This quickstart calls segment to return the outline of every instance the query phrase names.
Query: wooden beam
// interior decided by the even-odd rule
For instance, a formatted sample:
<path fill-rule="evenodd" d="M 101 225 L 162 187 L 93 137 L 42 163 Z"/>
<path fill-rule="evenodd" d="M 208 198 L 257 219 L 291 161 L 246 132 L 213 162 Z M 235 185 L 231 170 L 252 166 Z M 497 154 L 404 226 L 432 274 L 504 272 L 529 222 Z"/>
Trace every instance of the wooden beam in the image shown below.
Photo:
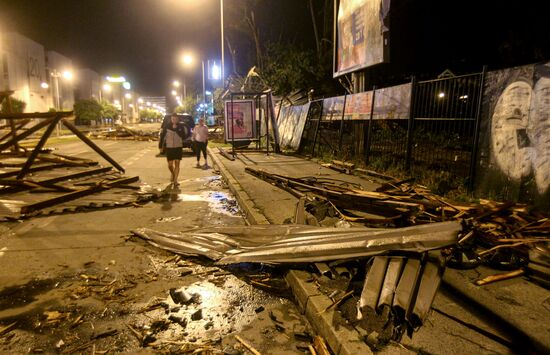
<path fill-rule="evenodd" d="M 29 169 L 45 144 L 47 140 L 59 122 L 62 117 L 58 116 L 53 119 L 48 127 L 31 153 L 25 164 L 17 176 L 17 179 L 21 179 L 27 174 Z"/>
<path fill-rule="evenodd" d="M 72 111 L 60 111 L 56 112 L 46 112 L 24 113 L 14 113 L 0 114 L 0 119 L 12 120 L 21 119 L 34 119 L 38 118 L 41 119 L 45 119 L 57 117 L 70 117 L 74 115 Z"/>
<path fill-rule="evenodd" d="M 62 176 L 49 179 L 40 181 L 42 183 L 54 183 L 67 180 L 76 179 L 88 176 L 96 175 L 101 174 L 112 171 L 112 167 L 103 167 L 101 168 L 93 169 Z"/>
<path fill-rule="evenodd" d="M 2 144 L 0 144 L 0 151 L 2 151 L 11 146 L 17 145 L 17 144 L 20 140 L 24 139 L 37 131 L 47 126 L 51 123 L 53 119 L 49 119 L 39 123 L 18 135 L 13 137 L 9 141 Z"/>
<path fill-rule="evenodd" d="M 33 167 L 29 169 L 29 172 L 34 172 L 48 170 L 59 168 L 67 167 L 67 165 L 63 164 L 50 164 L 46 165 Z M 0 178 L 5 178 L 15 176 L 19 173 L 19 169 L 15 171 L 0 173 Z"/>
<path fill-rule="evenodd" d="M 34 188 L 40 188 L 44 187 L 61 191 L 75 191 L 71 188 L 61 187 L 55 185 L 55 183 L 68 180 L 81 178 L 83 177 L 105 173 L 111 171 L 113 167 L 104 167 L 100 168 L 94 169 L 56 177 L 39 181 L 29 180 L 4 180 L 0 179 L 0 185 L 11 186 L 6 188 L 0 189 L 0 194 L 14 193 Z"/>
<path fill-rule="evenodd" d="M 46 200 L 32 204 L 26 205 L 21 208 L 21 214 L 27 214 L 52 206 L 62 203 L 70 201 L 89 195 L 93 194 L 115 187 L 118 185 L 125 185 L 139 180 L 139 176 L 132 177 L 122 178 L 113 181 L 105 182 L 101 183 L 89 188 L 73 192 L 59 196 Z"/>
<path fill-rule="evenodd" d="M 97 153 L 114 166 L 119 171 L 123 172 L 126 170 L 121 166 L 113 159 L 92 141 L 81 132 L 79 131 L 77 127 L 70 122 L 64 119 L 62 119 L 63 124 L 70 130 L 85 143 L 93 149 Z"/>
<path fill-rule="evenodd" d="M 30 120 L 29 121 L 28 119 L 21 122 L 16 126 L 15 127 L 15 131 L 19 130 L 20 129 L 27 124 Z M 0 142 L 4 141 L 4 140 L 13 135 L 12 131 L 10 129 L 10 132 L 9 132 L 0 138 Z M 11 128 L 11 125 L 10 126 Z"/>

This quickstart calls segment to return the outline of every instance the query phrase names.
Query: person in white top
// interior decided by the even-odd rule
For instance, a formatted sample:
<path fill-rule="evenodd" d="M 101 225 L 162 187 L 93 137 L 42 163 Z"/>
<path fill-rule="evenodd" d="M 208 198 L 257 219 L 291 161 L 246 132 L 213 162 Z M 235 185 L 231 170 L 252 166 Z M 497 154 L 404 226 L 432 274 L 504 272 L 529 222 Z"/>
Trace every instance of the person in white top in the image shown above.
<path fill-rule="evenodd" d="M 206 150 L 208 142 L 208 128 L 205 124 L 204 118 L 200 118 L 197 126 L 194 127 L 193 131 L 192 138 L 195 143 L 195 149 L 197 161 L 196 167 L 201 167 L 200 162 L 200 156 L 201 152 L 203 153 L 205 164 L 203 168 L 208 169 L 207 156 L 207 150 Z"/>

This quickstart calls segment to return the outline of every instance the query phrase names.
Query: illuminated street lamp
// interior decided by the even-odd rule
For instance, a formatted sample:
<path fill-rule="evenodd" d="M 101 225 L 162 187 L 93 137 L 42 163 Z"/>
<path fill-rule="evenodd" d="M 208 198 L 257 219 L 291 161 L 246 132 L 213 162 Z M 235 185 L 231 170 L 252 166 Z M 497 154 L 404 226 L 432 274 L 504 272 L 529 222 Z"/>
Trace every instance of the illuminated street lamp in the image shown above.
<path fill-rule="evenodd" d="M 41 82 L 40 86 L 42 87 L 40 88 L 47 89 L 49 88 L 49 84 L 45 82 Z"/>
<path fill-rule="evenodd" d="M 53 78 L 54 78 L 55 88 L 55 97 L 56 95 L 55 106 L 56 110 L 60 110 L 61 108 L 60 100 L 59 83 L 59 77 L 63 77 L 64 79 L 68 81 L 72 80 L 73 76 L 72 72 L 68 70 L 64 70 L 63 72 L 59 72 L 56 68 L 50 73 Z"/>
<path fill-rule="evenodd" d="M 112 88 L 112 86 L 110 84 L 106 83 L 100 88 L 99 93 L 99 98 L 100 102 L 103 101 L 103 92 L 111 92 Z"/>
<path fill-rule="evenodd" d="M 220 19 L 221 39 L 221 72 L 222 88 L 224 85 L 224 22 L 223 17 L 224 19 L 223 13 L 224 15 L 223 6 L 223 0 L 220 0 Z"/>
<path fill-rule="evenodd" d="M 173 81 L 173 86 L 177 88 L 181 87 L 180 86 L 180 82 L 178 80 L 174 80 L 176 81 Z"/>

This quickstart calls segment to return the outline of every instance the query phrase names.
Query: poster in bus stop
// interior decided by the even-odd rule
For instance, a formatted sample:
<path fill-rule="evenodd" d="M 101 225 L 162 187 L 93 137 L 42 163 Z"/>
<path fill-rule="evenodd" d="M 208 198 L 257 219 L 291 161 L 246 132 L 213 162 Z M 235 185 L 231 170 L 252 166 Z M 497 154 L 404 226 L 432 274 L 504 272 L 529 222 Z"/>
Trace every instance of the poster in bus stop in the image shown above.
<path fill-rule="evenodd" d="M 251 140 L 256 138 L 255 109 L 254 100 L 229 100 L 225 102 L 225 122 L 224 126 L 225 132 L 225 138 L 226 142 L 235 141 Z"/>

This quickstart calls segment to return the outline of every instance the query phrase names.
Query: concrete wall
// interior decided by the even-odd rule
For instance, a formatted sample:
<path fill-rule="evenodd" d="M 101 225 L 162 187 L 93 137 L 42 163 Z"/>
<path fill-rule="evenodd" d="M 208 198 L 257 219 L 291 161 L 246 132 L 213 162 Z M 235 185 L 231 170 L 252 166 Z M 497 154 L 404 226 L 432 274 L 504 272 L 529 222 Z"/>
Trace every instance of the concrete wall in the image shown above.
<path fill-rule="evenodd" d="M 482 111 L 479 167 L 476 181 L 477 191 L 481 195 L 508 200 L 513 200 L 533 203 L 546 209 L 550 208 L 550 62 L 487 72 Z"/>
<path fill-rule="evenodd" d="M 73 86 L 76 79 L 76 74 L 73 69 L 71 60 L 59 53 L 54 51 L 46 51 L 46 57 L 47 69 L 50 75 L 50 87 L 54 100 L 57 100 L 56 95 L 56 84 L 59 85 L 59 109 L 65 111 L 72 111 L 74 107 L 74 90 Z M 63 77 L 62 75 L 57 78 L 57 83 L 55 77 L 50 74 L 56 72 L 60 74 L 67 70 L 73 71 L 73 79 L 69 80 Z"/>
<path fill-rule="evenodd" d="M 11 90 L 15 91 L 13 97 L 22 100 L 26 103 L 26 112 L 40 112 L 47 111 L 51 105 L 51 99 L 49 90 L 41 87 L 41 83 L 47 81 L 44 51 L 43 46 L 15 32 L 3 34 L 1 39 L 2 43 L 2 65 L 3 89 Z"/>

